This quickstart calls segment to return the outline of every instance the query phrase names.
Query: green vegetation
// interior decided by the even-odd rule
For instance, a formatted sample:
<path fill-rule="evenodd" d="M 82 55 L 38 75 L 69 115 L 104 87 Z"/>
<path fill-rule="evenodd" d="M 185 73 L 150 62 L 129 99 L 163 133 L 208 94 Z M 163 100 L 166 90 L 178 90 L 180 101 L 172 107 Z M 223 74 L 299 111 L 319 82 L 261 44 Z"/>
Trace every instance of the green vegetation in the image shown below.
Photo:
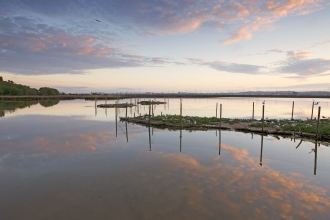
<path fill-rule="evenodd" d="M 219 125 L 220 119 L 215 117 L 209 117 L 211 118 L 206 117 L 190 116 L 182 116 L 182 123 L 186 125 L 189 124 L 195 124 L 196 121 L 196 125 Z M 152 120 L 157 121 L 161 121 L 165 123 L 169 123 L 174 124 L 180 123 L 180 115 L 165 115 L 159 116 L 153 116 Z M 236 119 L 222 118 L 222 122 L 225 123 L 233 124 L 241 122 L 251 122 L 255 120 L 245 119 Z M 144 119 L 148 116 L 143 115 L 145 116 L 139 116 L 135 118 L 139 119 Z"/>
<path fill-rule="evenodd" d="M 138 102 L 138 104 L 145 105 L 153 105 L 166 104 L 166 102 L 154 101 L 142 101 Z"/>
<path fill-rule="evenodd" d="M 34 88 L 30 88 L 29 86 L 21 85 L 22 84 L 17 84 L 10 80 L 4 82 L 2 77 L 0 77 L 0 95 L 59 95 L 59 91 L 58 90 L 53 88 L 43 87 L 38 90 Z"/>
<path fill-rule="evenodd" d="M 271 128 L 277 131 L 284 131 L 300 133 L 300 132 L 312 134 L 316 133 L 317 124 L 317 120 L 293 120 L 295 121 L 287 120 L 268 119 L 264 121 L 264 129 Z M 215 117 L 208 117 L 186 116 L 182 116 L 182 126 L 187 127 L 207 125 L 219 125 L 220 119 Z M 222 118 L 222 125 L 228 126 L 229 125 L 235 127 L 235 124 L 241 123 L 239 127 L 246 127 L 249 131 L 248 127 L 262 128 L 262 122 L 260 121 L 248 119 L 236 119 Z M 179 125 L 181 121 L 180 115 L 159 115 L 151 118 L 152 121 L 158 121 L 163 122 L 165 126 L 171 124 L 175 125 Z M 328 119 L 321 119 L 319 127 L 319 134 L 324 135 L 330 135 L 330 123 Z M 147 115 L 143 115 L 135 118 L 145 120 L 149 117 Z"/>

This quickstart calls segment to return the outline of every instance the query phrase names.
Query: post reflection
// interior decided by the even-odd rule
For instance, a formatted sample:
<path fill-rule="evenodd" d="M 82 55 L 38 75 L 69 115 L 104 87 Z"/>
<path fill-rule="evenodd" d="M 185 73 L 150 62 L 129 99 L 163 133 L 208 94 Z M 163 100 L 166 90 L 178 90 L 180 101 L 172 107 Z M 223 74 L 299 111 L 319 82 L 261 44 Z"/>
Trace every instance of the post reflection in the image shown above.
<path fill-rule="evenodd" d="M 150 127 L 150 123 L 148 127 L 149 139 L 149 151 L 151 151 L 151 140 Z"/>
<path fill-rule="evenodd" d="M 315 153 L 314 158 L 314 175 L 316 175 L 317 163 L 317 141 L 315 142 L 314 155 Z"/>
<path fill-rule="evenodd" d="M 302 138 L 299 143 L 296 148 L 296 149 L 301 145 L 302 141 Z"/>
<path fill-rule="evenodd" d="M 180 152 L 182 152 L 182 127 L 180 130 Z"/>
<path fill-rule="evenodd" d="M 105 107 L 105 114 L 107 118 L 107 107 Z M 105 105 L 107 105 L 107 97 L 105 100 Z"/>
<path fill-rule="evenodd" d="M 219 130 L 219 156 L 221 153 L 221 127 Z"/>
<path fill-rule="evenodd" d="M 128 132 L 127 121 L 125 121 L 126 129 L 126 137 L 128 143 Z"/>
<path fill-rule="evenodd" d="M 263 147 L 263 136 L 265 135 L 261 134 L 261 144 L 260 157 L 260 166 L 262 166 L 262 161 Z"/>
<path fill-rule="evenodd" d="M 117 107 L 115 107 L 115 118 L 116 132 L 116 138 L 117 136 L 117 113 L 118 115 Z M 117 105 L 117 102 L 116 103 Z"/>

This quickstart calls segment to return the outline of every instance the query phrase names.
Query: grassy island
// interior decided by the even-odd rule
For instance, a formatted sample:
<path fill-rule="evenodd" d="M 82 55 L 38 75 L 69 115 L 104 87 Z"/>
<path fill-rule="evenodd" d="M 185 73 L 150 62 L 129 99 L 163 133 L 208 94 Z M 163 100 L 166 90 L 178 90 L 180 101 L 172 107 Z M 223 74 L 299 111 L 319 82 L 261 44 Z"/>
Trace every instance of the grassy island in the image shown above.
<path fill-rule="evenodd" d="M 116 104 L 101 104 L 96 106 L 99 108 L 130 108 L 136 105 L 132 104 L 133 103 L 118 103 Z"/>
<path fill-rule="evenodd" d="M 179 116 L 181 115 L 159 115 L 150 118 L 150 126 L 158 127 L 179 128 L 188 130 L 219 129 L 219 128 L 223 129 L 240 131 L 260 133 L 282 135 L 293 135 L 299 137 L 316 138 L 317 120 L 286 120 L 270 119 L 264 120 L 263 124 L 261 120 L 243 119 L 238 119 L 222 118 L 220 124 L 220 119 L 215 117 Z M 329 119 L 321 119 L 319 126 L 319 135 L 318 139 L 330 141 L 330 126 Z M 140 124 L 149 125 L 149 115 L 142 115 L 144 116 L 121 118 L 121 120 Z M 262 124 L 264 125 L 262 130 Z"/>
<path fill-rule="evenodd" d="M 168 102 L 154 101 L 140 101 L 142 102 L 138 102 L 138 104 L 145 105 L 154 105 L 165 104 Z"/>

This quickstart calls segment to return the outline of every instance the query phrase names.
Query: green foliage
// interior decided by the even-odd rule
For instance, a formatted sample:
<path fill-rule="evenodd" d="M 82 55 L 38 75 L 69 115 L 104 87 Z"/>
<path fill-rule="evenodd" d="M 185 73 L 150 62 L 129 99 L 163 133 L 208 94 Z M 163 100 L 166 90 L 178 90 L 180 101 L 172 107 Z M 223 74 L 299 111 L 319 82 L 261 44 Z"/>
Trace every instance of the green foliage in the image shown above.
<path fill-rule="evenodd" d="M 59 95 L 59 91 L 56 89 L 51 88 L 47 87 L 41 87 L 39 90 L 39 94 L 42 95 Z"/>
<path fill-rule="evenodd" d="M 1 75 L 0 77 L 0 82 L 4 81 L 3 80 L 3 77 Z"/>
<path fill-rule="evenodd" d="M 20 89 L 14 87 L 10 87 L 6 86 L 7 87 L 2 87 L 3 93 L 3 95 L 23 95 L 23 91 Z"/>
<path fill-rule="evenodd" d="M 38 95 L 38 90 L 33 88 L 29 88 L 31 89 L 28 89 L 25 91 L 25 95 Z"/>
<path fill-rule="evenodd" d="M 264 121 L 264 127 L 274 127 L 278 131 L 283 130 L 281 131 L 300 132 L 315 134 L 317 127 L 317 120 L 309 120 L 305 121 L 301 120 L 293 120 L 295 121 L 287 120 L 281 120 L 272 119 Z M 163 115 L 161 116 L 159 115 L 151 118 L 154 121 L 161 121 L 167 124 L 178 124 L 182 121 L 183 126 L 187 127 L 195 125 L 195 121 L 197 126 L 204 125 L 219 125 L 220 119 L 215 117 L 211 117 L 183 116 L 181 120 L 180 115 Z M 248 119 L 236 119 L 222 118 L 222 123 L 228 123 L 232 125 L 236 123 L 242 122 L 247 123 L 247 126 L 252 127 L 261 128 L 262 126 L 261 120 L 259 121 Z M 319 134 L 324 135 L 330 135 L 330 124 L 329 120 L 321 120 L 319 128 Z M 138 119 L 145 119 L 149 116 L 145 115 L 136 117 Z"/>
<path fill-rule="evenodd" d="M 19 84 L 15 84 L 13 81 L 9 80 L 7 81 L 9 82 L 1 81 L 0 79 L 0 95 L 45 95 L 59 95 L 59 91 L 58 90 L 53 88 L 43 87 L 38 90 L 34 88 L 31 88 L 28 86 L 23 85 Z"/>

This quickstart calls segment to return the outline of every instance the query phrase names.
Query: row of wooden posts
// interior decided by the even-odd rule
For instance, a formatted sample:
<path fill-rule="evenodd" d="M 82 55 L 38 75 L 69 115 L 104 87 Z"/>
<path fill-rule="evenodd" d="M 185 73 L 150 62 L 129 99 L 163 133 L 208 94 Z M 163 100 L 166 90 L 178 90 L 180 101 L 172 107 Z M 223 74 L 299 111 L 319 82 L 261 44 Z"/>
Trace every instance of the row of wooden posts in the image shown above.
<path fill-rule="evenodd" d="M 320 116 L 321 108 L 319 105 L 318 112 L 317 126 L 316 135 L 316 139 L 318 139 L 319 132 Z M 149 127 L 150 125 L 151 116 L 153 116 L 153 115 L 153 104 L 149 105 L 149 119 L 148 117 Z M 219 120 L 220 118 L 219 124 L 219 128 L 221 128 L 222 114 L 222 104 L 219 105 Z M 262 117 L 261 122 L 262 120 L 262 134 L 264 130 L 264 116 L 265 106 L 263 103 L 262 110 Z M 182 128 L 182 99 L 180 99 L 180 122 Z M 292 104 L 292 109 L 291 120 L 293 120 L 294 106 L 294 100 Z M 253 101 L 252 119 L 254 119 L 254 110 L 255 110 L 254 106 L 254 102 Z M 314 102 L 313 100 L 312 108 L 311 121 L 313 117 Z M 218 117 L 217 115 L 218 111 L 218 103 L 216 103 L 216 117 Z M 127 107 L 126 109 L 126 119 L 127 117 Z M 118 114 L 116 108 L 116 115 Z M 128 104 L 126 101 L 126 105 Z M 134 112 L 134 116 L 135 118 L 135 114 Z M 95 104 L 96 106 L 96 101 Z M 117 120 L 117 117 L 116 118 Z"/>
<path fill-rule="evenodd" d="M 319 106 L 318 111 L 317 127 L 316 134 L 316 139 L 318 139 L 319 131 L 320 118 L 321 106 Z M 262 120 L 261 118 L 262 124 L 262 134 L 264 130 L 264 118 L 265 104 L 263 104 L 262 109 Z M 220 112 L 219 119 L 220 119 L 219 123 L 219 127 L 221 130 L 222 112 L 222 104 L 220 104 L 220 109 L 219 114 Z M 180 100 L 180 122 L 182 128 L 182 100 Z M 292 109 L 291 120 L 293 120 L 294 106 L 294 100 L 292 104 Z M 313 117 L 314 102 L 313 100 L 312 108 L 311 121 Z M 218 116 L 217 117 L 218 110 L 218 103 L 216 103 L 216 119 Z M 253 103 L 253 108 L 252 115 L 252 119 L 254 119 L 254 101 Z M 149 125 L 150 123 L 150 117 L 149 119 Z"/>

